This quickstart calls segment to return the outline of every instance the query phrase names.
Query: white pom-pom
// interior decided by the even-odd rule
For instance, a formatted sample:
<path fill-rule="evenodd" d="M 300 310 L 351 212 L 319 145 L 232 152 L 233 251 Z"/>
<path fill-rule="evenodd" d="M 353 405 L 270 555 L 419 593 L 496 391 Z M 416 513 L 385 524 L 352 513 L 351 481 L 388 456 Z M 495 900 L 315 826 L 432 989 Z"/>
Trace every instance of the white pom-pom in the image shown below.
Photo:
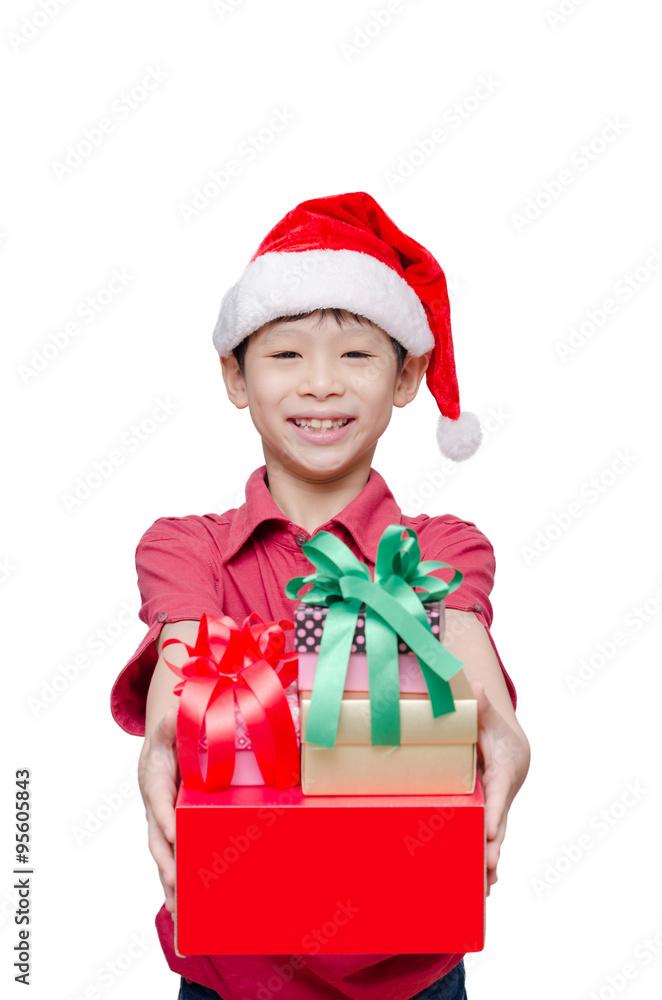
<path fill-rule="evenodd" d="M 440 415 L 437 427 L 437 441 L 441 453 L 454 461 L 462 461 L 472 456 L 478 448 L 482 439 L 482 432 L 479 420 L 476 414 L 468 411 L 462 411 L 457 421 Z"/>

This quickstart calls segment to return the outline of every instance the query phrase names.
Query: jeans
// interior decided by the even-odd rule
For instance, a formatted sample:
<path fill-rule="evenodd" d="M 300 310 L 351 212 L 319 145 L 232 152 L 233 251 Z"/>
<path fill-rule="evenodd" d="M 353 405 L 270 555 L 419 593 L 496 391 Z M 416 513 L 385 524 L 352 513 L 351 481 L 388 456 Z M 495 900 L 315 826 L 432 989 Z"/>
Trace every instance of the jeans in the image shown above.
<path fill-rule="evenodd" d="M 422 991 L 416 994 L 411 1000 L 468 1000 L 465 988 L 465 973 L 463 961 L 459 962 L 449 973 Z M 209 988 L 193 982 L 188 982 L 182 977 L 178 1000 L 223 1000 L 217 992 Z"/>

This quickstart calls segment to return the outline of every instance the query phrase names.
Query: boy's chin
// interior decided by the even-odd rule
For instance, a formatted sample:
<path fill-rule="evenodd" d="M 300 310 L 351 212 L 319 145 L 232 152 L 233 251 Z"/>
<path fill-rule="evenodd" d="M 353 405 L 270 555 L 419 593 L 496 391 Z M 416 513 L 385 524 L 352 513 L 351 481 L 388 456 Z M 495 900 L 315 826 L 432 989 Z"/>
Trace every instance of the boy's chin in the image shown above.
<path fill-rule="evenodd" d="M 356 465 L 360 457 L 356 455 L 341 454 L 340 450 L 327 445 L 317 453 L 314 445 L 310 450 L 311 454 L 303 454 L 293 455 L 275 451 L 267 446 L 264 450 L 266 465 L 274 471 L 281 470 L 296 477 L 308 480 L 313 478 L 321 482 L 329 479 L 336 479 L 345 472 L 349 473 Z"/>

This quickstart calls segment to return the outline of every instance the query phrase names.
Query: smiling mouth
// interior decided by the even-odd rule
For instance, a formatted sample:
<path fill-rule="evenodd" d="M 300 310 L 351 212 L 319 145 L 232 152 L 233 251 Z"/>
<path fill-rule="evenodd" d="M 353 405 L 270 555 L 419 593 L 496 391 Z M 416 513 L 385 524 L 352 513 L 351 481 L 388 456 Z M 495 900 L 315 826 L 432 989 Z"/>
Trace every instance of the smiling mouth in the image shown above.
<path fill-rule="evenodd" d="M 346 425 L 353 418 L 333 419 L 324 419 L 322 420 L 314 418 L 307 419 L 303 418 L 292 418 L 292 422 L 299 427 L 310 430 L 320 432 L 338 429 Z"/>

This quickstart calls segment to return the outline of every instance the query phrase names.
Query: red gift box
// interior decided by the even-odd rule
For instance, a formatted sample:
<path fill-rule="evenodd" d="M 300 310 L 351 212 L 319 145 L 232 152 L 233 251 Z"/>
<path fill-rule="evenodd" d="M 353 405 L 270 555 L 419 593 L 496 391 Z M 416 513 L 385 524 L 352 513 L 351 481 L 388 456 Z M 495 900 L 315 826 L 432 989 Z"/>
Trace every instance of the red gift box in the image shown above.
<path fill-rule="evenodd" d="M 181 787 L 176 804 L 176 948 L 179 955 L 240 954 L 353 954 L 454 953 L 477 951 L 483 948 L 486 883 L 485 860 L 484 797 L 479 780 L 472 795 L 424 796 L 304 796 L 300 786 L 280 790 L 267 786 L 235 787 L 211 794 Z M 299 876 L 295 887 L 289 880 L 293 859 Z"/>

